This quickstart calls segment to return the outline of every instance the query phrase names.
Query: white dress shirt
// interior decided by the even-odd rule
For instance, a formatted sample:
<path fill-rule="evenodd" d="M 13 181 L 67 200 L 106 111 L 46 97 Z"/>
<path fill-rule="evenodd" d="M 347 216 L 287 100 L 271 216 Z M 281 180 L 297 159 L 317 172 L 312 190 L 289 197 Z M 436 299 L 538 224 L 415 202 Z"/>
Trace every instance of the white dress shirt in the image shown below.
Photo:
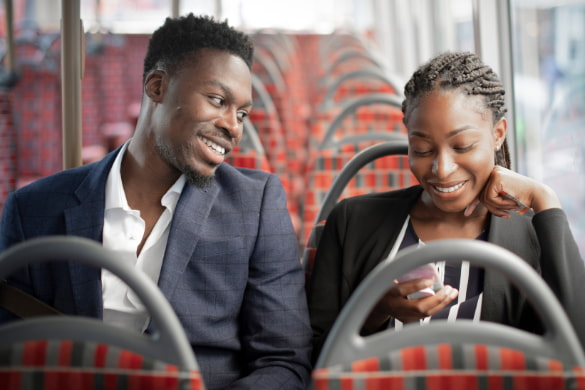
<path fill-rule="evenodd" d="M 105 210 L 103 236 L 103 246 L 116 251 L 120 260 L 133 266 L 138 272 L 144 272 L 156 285 L 159 277 L 169 232 L 170 224 L 177 203 L 185 183 L 185 178 L 182 174 L 177 181 L 173 184 L 161 199 L 161 203 L 165 208 L 144 244 L 139 256 L 137 256 L 137 250 L 145 231 L 145 223 L 140 215 L 140 211 L 131 209 L 128 204 L 121 178 L 121 163 L 129 142 L 126 142 L 117 156 L 109 173 L 106 186 Z M 125 283 L 107 270 L 102 270 L 103 308 L 103 321 L 143 332 L 149 323 L 149 315 L 135 293 L 128 288 Z"/>

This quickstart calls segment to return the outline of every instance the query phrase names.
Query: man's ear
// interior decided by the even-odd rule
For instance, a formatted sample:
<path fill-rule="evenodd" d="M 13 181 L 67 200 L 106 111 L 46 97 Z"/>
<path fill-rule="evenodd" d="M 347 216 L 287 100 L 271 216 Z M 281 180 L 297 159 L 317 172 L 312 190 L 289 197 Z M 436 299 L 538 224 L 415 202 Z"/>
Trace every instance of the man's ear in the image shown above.
<path fill-rule="evenodd" d="M 154 102 L 158 103 L 162 102 L 165 90 L 166 71 L 159 70 L 155 70 L 150 72 L 147 76 L 145 80 L 144 87 L 145 94 Z"/>

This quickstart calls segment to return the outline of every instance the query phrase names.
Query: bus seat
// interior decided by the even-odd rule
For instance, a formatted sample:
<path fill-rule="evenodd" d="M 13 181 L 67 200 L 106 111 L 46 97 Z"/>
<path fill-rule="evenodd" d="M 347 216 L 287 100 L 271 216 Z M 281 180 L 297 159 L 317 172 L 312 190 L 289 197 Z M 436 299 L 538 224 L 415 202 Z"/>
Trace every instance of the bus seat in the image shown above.
<path fill-rule="evenodd" d="M 332 153 L 332 157 L 325 153 L 318 160 L 320 170 L 315 169 L 309 176 L 309 183 L 305 205 L 304 233 L 305 243 L 302 261 L 305 271 L 306 283 L 310 278 L 314 259 L 322 231 L 329 213 L 341 198 L 374 192 L 378 192 L 401 188 L 416 184 L 416 180 L 409 170 L 406 157 L 408 150 L 408 144 L 405 137 L 375 144 L 357 153 L 352 152 L 348 155 Z M 346 161 L 343 156 L 349 156 Z"/>
<path fill-rule="evenodd" d="M 132 351 L 102 343 L 84 342 L 75 342 L 68 340 L 33 340 L 0 347 L 0 382 L 5 390 L 82 389 L 190 390 L 204 390 L 203 380 L 197 370 L 182 370 L 177 366 L 143 356 Z"/>
<path fill-rule="evenodd" d="M 367 67 L 341 74 L 336 79 L 331 81 L 327 87 L 321 106 L 321 110 L 326 110 L 335 105 L 356 97 L 379 93 L 393 94 L 397 95 L 397 87 L 383 73 L 379 68 Z"/>
<path fill-rule="evenodd" d="M 247 119 L 244 122 L 244 129 L 242 137 L 239 143 L 226 157 L 226 162 L 236 167 L 255 169 L 267 172 L 272 172 L 272 169 L 269 163 L 262 144 L 259 138 L 256 130 L 253 124 Z"/>
<path fill-rule="evenodd" d="M 343 170 L 345 165 L 349 163 L 356 155 L 376 145 L 394 141 L 401 141 L 406 138 L 401 134 L 384 132 L 365 133 L 347 137 L 331 142 L 329 147 L 315 152 L 312 158 L 307 171 L 303 219 L 304 226 L 302 239 L 306 240 L 322 204 L 333 183 Z M 359 172 L 354 172 L 347 182 L 345 182 L 338 196 L 347 197 L 377 191 L 384 191 L 404 186 L 414 181 L 411 176 L 406 157 L 387 157 L 377 158 L 363 164 L 364 169 Z"/>
<path fill-rule="evenodd" d="M 143 334 L 120 327 L 105 323 L 98 319 L 67 315 L 37 316 L 14 321 L 0 325 L 0 381 L 6 389 L 106 388 L 110 389 L 205 389 L 194 354 L 182 327 L 171 306 L 154 283 L 144 274 L 135 272 L 134 268 L 117 260 L 114 252 L 106 249 L 98 243 L 84 238 L 71 236 L 50 236 L 31 239 L 14 245 L 0 254 L 0 279 L 4 279 L 18 268 L 37 262 L 60 261 L 74 261 L 88 266 L 106 269 L 122 279 L 138 296 L 150 314 L 156 331 L 151 334 Z"/>
<path fill-rule="evenodd" d="M 323 347 L 313 373 L 313 389 L 328 389 L 334 383 L 342 382 L 349 386 L 365 386 L 360 388 L 405 388 L 428 389 L 442 388 L 537 389 L 585 389 L 585 355 L 569 320 L 553 292 L 535 270 L 512 252 L 487 242 L 461 239 L 448 239 L 428 242 L 425 246 L 406 248 L 391 262 L 380 263 L 360 284 L 338 317 Z M 413 269 L 440 258 L 448 262 L 457 262 L 464 258 L 472 263 L 499 272 L 524 293 L 541 318 L 546 330 L 545 335 L 538 335 L 498 323 L 466 320 L 450 322 L 438 320 L 425 325 L 408 325 L 399 330 L 389 329 L 367 336 L 360 335 L 360 329 L 371 309 L 388 288 L 388 282 Z"/>
<path fill-rule="evenodd" d="M 8 91 L 2 91 L 0 88 L 0 134 L 3 134 L 0 138 L 0 172 L 3 172 L 0 176 L 0 211 L 3 208 L 5 200 L 9 193 L 13 191 L 16 187 L 17 179 L 17 169 L 14 162 L 17 161 L 17 150 L 16 146 L 17 140 L 17 130 L 14 123 L 11 95 Z"/>
<path fill-rule="evenodd" d="M 446 389 L 524 390 L 529 389 L 581 390 L 585 389 L 585 370 L 578 368 L 565 370 L 561 363 L 553 359 L 546 359 L 527 356 L 506 348 L 498 348 L 481 345 L 459 345 L 440 344 L 432 347 L 411 347 L 389 354 L 387 358 L 380 359 L 376 358 L 364 359 L 350 365 L 313 370 L 311 390 L 324 390 L 345 388 L 371 390 L 407 390 Z M 502 369 L 489 369 L 458 366 L 453 367 L 450 362 L 464 363 L 461 359 L 462 354 L 485 360 L 489 359 L 501 362 Z M 416 369 L 406 370 L 394 370 L 384 367 L 394 367 L 407 366 L 413 357 L 425 362 L 434 362 L 439 355 L 438 365 L 429 364 L 421 366 L 415 364 Z"/>
<path fill-rule="evenodd" d="M 342 139 L 347 136 L 353 136 L 364 133 L 387 133 L 406 134 L 406 130 L 402 122 L 402 113 L 401 109 L 402 99 L 397 95 L 385 93 L 371 94 L 363 96 L 359 96 L 346 102 L 341 108 L 340 112 L 334 116 L 333 120 L 325 126 L 320 126 L 313 125 L 312 142 L 311 146 L 313 150 L 320 150 L 328 148 L 335 140 Z M 317 127 L 325 131 L 321 134 L 315 134 Z"/>

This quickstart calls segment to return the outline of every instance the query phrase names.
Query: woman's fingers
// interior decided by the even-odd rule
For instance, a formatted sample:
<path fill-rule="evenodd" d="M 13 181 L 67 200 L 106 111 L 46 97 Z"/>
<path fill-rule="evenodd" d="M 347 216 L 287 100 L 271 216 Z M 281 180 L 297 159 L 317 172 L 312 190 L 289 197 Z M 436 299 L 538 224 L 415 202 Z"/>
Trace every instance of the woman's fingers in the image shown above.
<path fill-rule="evenodd" d="M 432 287 L 432 281 L 428 279 L 420 279 L 418 280 L 397 284 L 394 288 L 394 294 L 390 293 L 385 297 L 385 302 L 392 316 L 400 320 L 401 322 L 406 323 L 422 319 L 434 314 L 444 308 L 454 299 L 458 296 L 458 291 L 454 288 L 450 286 L 445 286 L 435 294 L 427 297 L 410 299 L 405 297 L 425 288 Z"/>
<path fill-rule="evenodd" d="M 505 218 L 509 218 L 511 210 L 522 214 L 528 211 L 532 206 L 532 195 L 535 190 L 534 185 L 534 181 L 522 175 L 502 167 L 496 166 L 489 177 L 483 190 L 479 197 L 482 204 L 494 215 Z"/>

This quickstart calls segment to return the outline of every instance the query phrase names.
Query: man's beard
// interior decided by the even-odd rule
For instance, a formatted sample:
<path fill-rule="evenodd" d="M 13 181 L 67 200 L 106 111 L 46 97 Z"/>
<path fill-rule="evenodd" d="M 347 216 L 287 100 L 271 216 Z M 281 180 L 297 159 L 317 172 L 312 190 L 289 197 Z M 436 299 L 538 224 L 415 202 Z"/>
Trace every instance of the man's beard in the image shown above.
<path fill-rule="evenodd" d="M 214 175 L 207 176 L 200 173 L 185 165 L 181 165 L 170 148 L 162 142 L 156 142 L 155 146 L 157 151 L 164 161 L 171 166 L 178 170 L 185 175 L 186 181 L 190 184 L 200 188 L 208 188 L 214 183 L 215 179 Z"/>
<path fill-rule="evenodd" d="M 203 175 L 193 170 L 188 167 L 183 167 L 183 169 L 180 169 L 185 176 L 188 183 L 195 186 L 199 188 L 207 188 L 211 186 L 214 182 L 215 177 L 214 175 L 208 176 Z"/>

